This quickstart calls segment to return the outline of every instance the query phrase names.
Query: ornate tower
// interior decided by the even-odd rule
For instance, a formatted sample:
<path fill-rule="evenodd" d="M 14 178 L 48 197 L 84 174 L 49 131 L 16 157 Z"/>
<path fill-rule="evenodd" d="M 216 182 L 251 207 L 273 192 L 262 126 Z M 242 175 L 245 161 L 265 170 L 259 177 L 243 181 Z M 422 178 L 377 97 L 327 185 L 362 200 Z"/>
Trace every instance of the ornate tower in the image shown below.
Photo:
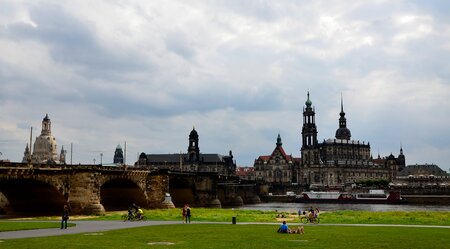
<path fill-rule="evenodd" d="M 312 108 L 312 103 L 309 97 L 309 90 L 307 96 L 307 100 L 305 103 L 306 107 L 303 110 L 303 116 L 302 139 L 302 144 L 301 151 L 302 161 L 303 165 L 318 164 L 319 162 L 319 150 L 317 138 L 317 128 L 315 122 L 315 111 L 313 107 Z"/>
<path fill-rule="evenodd" d="M 60 156 L 59 163 L 64 164 L 66 164 L 66 149 L 65 151 L 63 145 L 60 152 Z"/>
<path fill-rule="evenodd" d="M 42 122 L 42 126 L 41 135 L 50 136 L 51 134 L 51 122 L 48 116 L 48 114 L 47 113 Z"/>
<path fill-rule="evenodd" d="M 188 156 L 188 161 L 191 162 L 199 162 L 200 156 L 199 145 L 198 147 L 199 137 L 197 131 L 196 132 L 195 127 L 193 127 L 193 129 L 190 133 L 189 137 Z"/>
<path fill-rule="evenodd" d="M 336 136 L 335 134 L 336 139 L 349 140 L 350 140 L 351 136 L 351 132 L 350 131 L 346 126 L 346 122 L 345 113 L 343 110 L 343 103 L 342 94 L 341 97 L 341 109 L 339 121 L 339 127 L 336 132 Z"/>
<path fill-rule="evenodd" d="M 406 166 L 405 154 L 404 156 L 403 151 L 402 145 L 400 148 L 400 153 L 397 159 L 398 168 L 398 172 L 399 171 L 403 170 Z"/>
<path fill-rule="evenodd" d="M 123 164 L 124 162 L 124 158 L 123 151 L 120 145 L 121 144 L 117 145 L 116 149 L 115 150 L 113 161 L 114 164 Z"/>

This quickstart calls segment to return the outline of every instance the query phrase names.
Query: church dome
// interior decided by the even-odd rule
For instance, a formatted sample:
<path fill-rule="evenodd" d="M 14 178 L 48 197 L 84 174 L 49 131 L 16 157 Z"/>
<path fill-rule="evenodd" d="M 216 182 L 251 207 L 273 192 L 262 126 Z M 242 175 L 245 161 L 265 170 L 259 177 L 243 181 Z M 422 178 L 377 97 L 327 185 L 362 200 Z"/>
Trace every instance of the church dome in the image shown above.
<path fill-rule="evenodd" d="M 341 139 L 350 140 L 351 136 L 351 133 L 349 129 L 345 127 L 340 127 L 342 128 L 338 128 L 336 132 L 336 136 L 335 134 L 336 139 Z"/>

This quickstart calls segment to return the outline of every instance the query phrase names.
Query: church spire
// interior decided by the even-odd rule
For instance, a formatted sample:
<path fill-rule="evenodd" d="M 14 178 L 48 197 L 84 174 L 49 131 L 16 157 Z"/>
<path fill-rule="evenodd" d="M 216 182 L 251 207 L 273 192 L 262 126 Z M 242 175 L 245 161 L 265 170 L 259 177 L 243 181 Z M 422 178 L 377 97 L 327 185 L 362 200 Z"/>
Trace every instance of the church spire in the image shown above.
<path fill-rule="evenodd" d="M 307 102 L 306 100 L 305 104 L 307 108 L 310 108 L 312 104 L 312 101 L 310 99 L 310 95 L 308 90 L 307 95 Z"/>
<path fill-rule="evenodd" d="M 343 107 L 343 101 L 342 92 L 341 95 L 341 109 L 339 123 L 339 127 L 342 128 L 346 128 L 346 122 L 345 113 Z"/>
<path fill-rule="evenodd" d="M 339 121 L 339 127 L 337 131 L 336 132 L 336 139 L 350 140 L 351 136 L 351 133 L 349 129 L 347 128 L 346 123 L 345 113 L 343 107 L 343 101 L 342 92 L 341 95 L 341 109 Z"/>

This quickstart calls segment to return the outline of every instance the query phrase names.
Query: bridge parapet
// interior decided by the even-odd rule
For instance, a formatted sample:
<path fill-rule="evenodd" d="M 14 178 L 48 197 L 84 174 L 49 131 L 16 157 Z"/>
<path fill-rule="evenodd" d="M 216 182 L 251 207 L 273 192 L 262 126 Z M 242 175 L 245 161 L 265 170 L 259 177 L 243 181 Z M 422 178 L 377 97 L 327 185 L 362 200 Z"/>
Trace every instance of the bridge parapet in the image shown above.
<path fill-rule="evenodd" d="M 178 206 L 188 203 L 193 206 L 212 207 L 221 207 L 221 202 L 232 198 L 246 201 L 250 196 L 234 187 L 228 186 L 225 191 L 218 192 L 218 181 L 227 181 L 227 177 L 223 177 L 216 172 L 203 172 L 167 170 L 160 170 L 147 167 L 128 166 L 126 167 L 118 166 L 52 164 L 0 163 L 0 210 L 30 211 L 36 206 L 41 206 L 59 215 L 63 205 L 68 204 L 73 214 L 100 214 L 108 210 L 126 210 L 133 202 L 144 208 L 156 208 L 169 207 L 164 204 L 166 193 L 170 193 L 173 203 Z"/>

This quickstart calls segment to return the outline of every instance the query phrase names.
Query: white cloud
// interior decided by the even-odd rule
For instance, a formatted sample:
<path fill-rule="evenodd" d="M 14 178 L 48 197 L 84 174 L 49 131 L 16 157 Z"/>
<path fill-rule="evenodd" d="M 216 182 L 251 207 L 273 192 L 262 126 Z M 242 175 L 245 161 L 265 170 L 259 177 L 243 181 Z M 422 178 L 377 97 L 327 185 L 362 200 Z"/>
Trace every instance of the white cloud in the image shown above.
<path fill-rule="evenodd" d="M 348 124 L 355 139 L 371 141 L 373 152 L 379 148 L 382 154 L 398 151 L 399 143 L 403 142 L 408 163 L 423 162 L 448 163 L 449 138 L 446 126 L 450 120 L 449 87 L 450 25 L 441 8 L 402 1 L 316 1 L 310 2 L 256 1 L 46 1 L 35 2 L 7 1 L 0 13 L 0 116 L 9 118 L 0 120 L 0 138 L 16 141 L 12 144 L 0 142 L 3 158 L 21 159 L 31 125 L 37 129 L 45 113 L 49 113 L 59 145 L 76 145 L 76 162 L 90 162 L 101 150 L 110 161 L 116 145 L 127 141 L 131 159 L 140 152 L 172 153 L 186 150 L 188 133 L 194 124 L 199 132 L 201 151 L 227 154 L 232 149 L 238 164 L 252 165 L 254 159 L 273 150 L 278 130 L 282 136 L 286 152 L 299 157 L 302 107 L 306 99 L 306 91 L 310 90 L 317 114 L 319 139 L 333 137 L 338 124 L 340 93 L 343 92 Z M 431 152 L 417 155 L 421 148 Z"/>

